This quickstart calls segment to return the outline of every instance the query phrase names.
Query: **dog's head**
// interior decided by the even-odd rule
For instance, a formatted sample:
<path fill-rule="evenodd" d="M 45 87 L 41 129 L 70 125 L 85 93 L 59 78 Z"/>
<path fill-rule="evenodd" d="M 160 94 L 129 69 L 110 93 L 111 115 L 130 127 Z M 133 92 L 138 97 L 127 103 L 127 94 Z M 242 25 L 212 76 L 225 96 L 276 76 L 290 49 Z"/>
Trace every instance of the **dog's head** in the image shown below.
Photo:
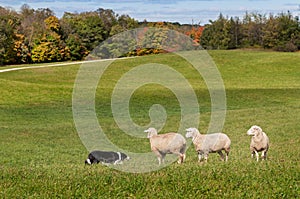
<path fill-rule="evenodd" d="M 87 156 L 89 157 L 85 160 L 85 164 L 91 165 L 92 164 L 98 164 L 99 162 L 106 163 L 110 163 L 117 162 L 118 164 L 125 160 L 129 160 L 131 158 L 124 153 L 120 152 L 106 151 L 93 151 Z"/>
<path fill-rule="evenodd" d="M 120 155 L 121 153 L 121 158 L 122 162 L 124 160 L 129 160 L 131 158 L 125 154 L 121 152 Z"/>
<path fill-rule="evenodd" d="M 88 165 L 92 164 L 91 160 L 89 158 L 85 160 L 85 164 L 90 164 Z"/>
<path fill-rule="evenodd" d="M 90 165 L 95 163 L 99 163 L 99 159 L 98 161 L 92 153 L 91 153 L 87 156 L 89 157 L 85 160 L 85 164 L 89 164 Z"/>

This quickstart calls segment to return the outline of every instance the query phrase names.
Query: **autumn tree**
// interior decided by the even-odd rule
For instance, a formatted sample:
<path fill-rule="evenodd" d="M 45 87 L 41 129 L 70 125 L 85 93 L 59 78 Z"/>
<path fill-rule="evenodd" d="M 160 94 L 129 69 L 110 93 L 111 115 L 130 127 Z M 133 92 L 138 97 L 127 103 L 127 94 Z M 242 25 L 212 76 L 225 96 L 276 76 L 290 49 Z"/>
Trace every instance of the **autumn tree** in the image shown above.
<path fill-rule="evenodd" d="M 64 41 L 61 40 L 61 31 L 59 22 L 58 18 L 54 16 L 50 16 L 44 20 L 45 28 L 46 26 L 45 32 L 42 37 L 40 41 L 36 43 L 32 50 L 32 61 L 35 62 L 42 62 L 61 61 L 68 60 L 69 58 L 69 51 L 67 47 L 65 45 Z"/>
<path fill-rule="evenodd" d="M 191 38 L 195 43 L 199 44 L 201 39 L 202 34 L 204 30 L 204 26 L 192 26 L 191 30 L 187 31 L 185 34 Z"/>
<path fill-rule="evenodd" d="M 220 14 L 217 20 L 213 21 L 203 27 L 186 24 L 182 25 L 178 23 L 164 22 L 139 22 L 127 15 L 118 15 L 113 10 L 100 8 L 95 11 L 79 13 L 65 13 L 63 17 L 59 19 L 54 15 L 53 11 L 47 8 L 32 9 L 24 3 L 19 12 L 17 12 L 9 8 L 0 7 L 0 64 L 13 64 L 39 62 L 46 62 L 70 60 L 81 60 L 94 51 L 94 55 L 107 58 L 112 57 L 139 55 L 176 51 L 182 49 L 189 50 L 184 46 L 191 46 L 180 42 L 185 41 L 179 34 L 175 34 L 176 31 L 186 34 L 196 43 L 207 49 L 230 49 L 254 47 L 293 52 L 300 50 L 300 26 L 299 17 L 295 17 L 289 12 L 266 16 L 265 14 L 251 13 L 246 13 L 242 19 L 235 17 L 228 18 Z M 119 39 L 113 36 L 123 32 L 128 32 L 128 38 Z M 142 28 L 138 33 L 127 31 L 138 27 Z M 101 50 L 97 46 L 108 40 Z M 153 30 L 158 28 L 160 31 Z M 199 47 L 195 45 L 192 47 Z"/>
<path fill-rule="evenodd" d="M 16 31 L 19 24 L 19 19 L 18 15 L 15 11 L 7 9 L 0 7 L 0 65 L 12 63 L 16 62 L 15 56 L 16 58 L 16 52 L 14 51 L 16 36 Z"/>
<path fill-rule="evenodd" d="M 18 52 L 19 58 L 24 62 L 44 62 L 49 59 L 41 58 L 44 56 L 39 56 L 36 51 L 39 45 L 45 40 L 45 36 L 49 31 L 46 26 L 45 21 L 48 18 L 54 16 L 54 12 L 47 8 L 40 8 L 36 10 L 32 9 L 25 3 L 20 10 L 20 17 L 21 23 L 18 29 L 18 35 L 19 37 L 18 46 L 20 46 Z"/>

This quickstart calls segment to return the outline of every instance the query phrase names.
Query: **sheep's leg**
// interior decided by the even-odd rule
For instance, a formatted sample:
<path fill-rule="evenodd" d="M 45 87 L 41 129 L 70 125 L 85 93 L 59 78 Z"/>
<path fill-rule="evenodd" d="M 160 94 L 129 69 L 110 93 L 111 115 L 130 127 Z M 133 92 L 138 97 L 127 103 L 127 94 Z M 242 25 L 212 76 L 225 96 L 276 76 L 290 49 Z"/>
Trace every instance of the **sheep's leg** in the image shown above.
<path fill-rule="evenodd" d="M 163 162 L 163 158 L 161 153 L 159 151 L 155 150 L 152 151 L 156 154 L 158 161 L 159 165 Z"/>
<path fill-rule="evenodd" d="M 218 151 L 219 156 L 220 154 L 220 158 L 223 162 L 224 160 L 224 153 L 223 155 L 222 151 Z"/>
<path fill-rule="evenodd" d="M 178 164 L 179 162 L 179 164 L 183 163 L 185 158 L 185 154 L 179 154 Z"/>
<path fill-rule="evenodd" d="M 226 151 L 226 155 L 225 159 L 226 163 L 228 161 L 229 151 Z"/>
<path fill-rule="evenodd" d="M 262 160 L 266 160 L 267 156 L 267 152 L 266 151 L 262 151 L 262 156 L 261 154 Z"/>
<path fill-rule="evenodd" d="M 207 164 L 208 158 L 208 153 L 204 153 L 204 159 Z"/>
<path fill-rule="evenodd" d="M 161 165 L 161 157 L 157 157 L 158 161 L 158 164 Z"/>
<path fill-rule="evenodd" d="M 225 155 L 226 153 L 225 159 L 226 163 L 228 161 L 228 157 L 230 152 L 230 147 L 226 148 L 225 149 Z"/>
<path fill-rule="evenodd" d="M 185 158 L 185 154 L 183 153 L 178 152 L 174 152 L 173 154 L 178 155 L 178 159 L 179 160 L 176 162 L 180 164 L 184 162 Z"/>
<path fill-rule="evenodd" d="M 198 162 L 201 162 L 202 158 L 202 153 L 200 152 L 198 152 Z"/>
<path fill-rule="evenodd" d="M 201 162 L 202 158 L 202 154 L 198 154 L 198 162 Z"/>
<path fill-rule="evenodd" d="M 204 159 L 207 164 L 208 159 L 208 155 L 206 155 L 208 154 L 204 155 Z"/>
<path fill-rule="evenodd" d="M 158 159 L 159 165 L 164 164 L 164 162 L 165 154 L 160 154 L 158 157 Z"/>
<path fill-rule="evenodd" d="M 162 153 L 161 154 L 161 163 L 164 163 L 164 161 L 166 154 Z"/>
<path fill-rule="evenodd" d="M 259 153 L 256 151 L 254 151 L 256 155 L 256 160 L 259 161 Z"/>
<path fill-rule="evenodd" d="M 182 158 L 183 157 L 179 156 L 177 163 L 180 164 L 182 163 Z"/>
<path fill-rule="evenodd" d="M 184 162 L 186 158 L 186 153 L 185 155 L 186 151 L 186 145 L 183 145 L 185 146 L 180 149 L 181 159 L 182 157 L 181 162 L 183 163 Z"/>
<path fill-rule="evenodd" d="M 182 163 L 183 162 L 184 162 L 186 158 L 186 154 L 184 152 L 183 157 Z"/>

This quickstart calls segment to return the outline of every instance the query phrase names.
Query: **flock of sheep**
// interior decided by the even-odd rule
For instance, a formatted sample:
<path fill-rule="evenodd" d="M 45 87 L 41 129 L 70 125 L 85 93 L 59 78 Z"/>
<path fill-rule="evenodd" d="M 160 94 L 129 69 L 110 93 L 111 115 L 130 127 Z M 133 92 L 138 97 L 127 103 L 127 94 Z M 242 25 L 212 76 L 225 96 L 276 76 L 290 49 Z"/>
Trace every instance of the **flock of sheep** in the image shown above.
<path fill-rule="evenodd" d="M 209 153 L 218 153 L 223 161 L 228 161 L 228 158 L 230 150 L 231 140 L 226 134 L 222 133 L 216 133 L 203 135 L 195 128 L 187 128 L 186 131 L 186 138 L 192 138 L 192 141 L 198 154 L 198 161 L 201 162 L 204 156 L 205 163 L 207 161 Z M 149 128 L 143 132 L 148 133 L 147 137 L 150 141 L 151 149 L 156 155 L 158 159 L 158 164 L 163 164 L 166 154 L 174 154 L 179 156 L 178 163 L 183 163 L 186 157 L 186 139 L 182 135 L 178 133 L 174 133 L 158 134 L 156 128 Z M 253 126 L 247 131 L 247 135 L 252 136 L 250 144 L 250 148 L 252 159 L 256 154 L 256 160 L 259 161 L 259 153 L 257 152 L 262 152 L 261 156 L 264 161 L 267 156 L 267 152 L 269 148 L 269 138 L 262 130 L 259 126 Z M 222 151 L 225 150 L 225 158 Z"/>

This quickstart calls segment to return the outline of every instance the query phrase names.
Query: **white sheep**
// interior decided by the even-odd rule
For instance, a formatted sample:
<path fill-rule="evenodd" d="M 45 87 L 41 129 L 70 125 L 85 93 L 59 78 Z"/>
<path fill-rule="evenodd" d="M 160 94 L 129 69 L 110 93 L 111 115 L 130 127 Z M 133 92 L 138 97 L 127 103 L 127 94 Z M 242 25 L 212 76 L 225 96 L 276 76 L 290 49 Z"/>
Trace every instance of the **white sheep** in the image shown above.
<path fill-rule="evenodd" d="M 199 132 L 197 128 L 190 128 L 186 129 L 186 138 L 192 138 L 192 141 L 195 147 L 195 149 L 198 154 L 198 161 L 201 162 L 203 155 L 206 163 L 208 158 L 209 153 L 213 153 L 217 152 L 220 156 L 221 160 L 223 160 L 224 162 L 224 155 L 221 150 L 224 150 L 226 154 L 225 161 L 229 161 L 228 160 L 228 157 L 230 150 L 231 141 L 227 135 L 223 133 L 216 133 L 208 134 L 204 135 Z"/>
<path fill-rule="evenodd" d="M 147 137 L 150 141 L 151 149 L 156 155 L 158 159 L 159 164 L 164 163 L 164 159 L 166 154 L 175 154 L 179 156 L 178 163 L 180 164 L 184 162 L 186 155 L 185 156 L 186 148 L 186 141 L 184 137 L 180 134 L 176 133 L 170 133 L 162 134 L 158 135 L 157 130 L 154 128 L 150 128 L 144 131 L 144 132 L 148 133 Z"/>
<path fill-rule="evenodd" d="M 251 157 L 253 158 L 255 153 L 256 157 L 256 160 L 259 161 L 259 153 L 257 152 L 262 152 L 261 156 L 263 160 L 266 160 L 269 147 L 269 139 L 265 132 L 262 131 L 261 127 L 254 125 L 247 131 L 247 135 L 248 135 L 252 136 L 250 144 Z"/>

